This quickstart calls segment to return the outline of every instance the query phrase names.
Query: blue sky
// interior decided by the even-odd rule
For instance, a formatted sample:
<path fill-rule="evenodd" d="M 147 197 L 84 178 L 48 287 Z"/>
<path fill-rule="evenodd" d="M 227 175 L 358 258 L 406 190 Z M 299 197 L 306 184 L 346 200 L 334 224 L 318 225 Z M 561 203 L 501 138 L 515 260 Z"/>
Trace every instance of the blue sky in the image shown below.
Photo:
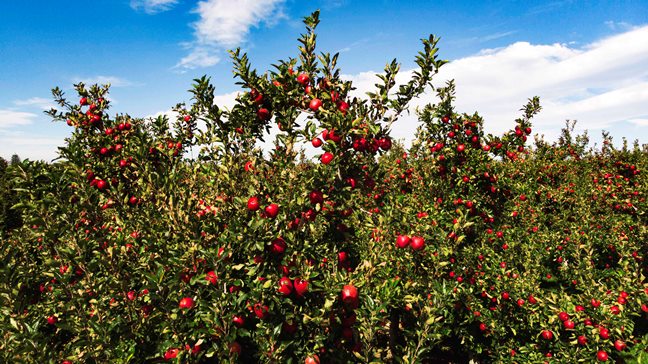
<path fill-rule="evenodd" d="M 375 73 L 394 57 L 401 61 L 404 77 L 414 66 L 412 61 L 420 45 L 419 39 L 432 33 L 442 37 L 440 55 L 452 61 L 439 77 L 457 79 L 459 108 L 464 111 L 484 113 L 488 130 L 495 132 L 507 129 L 528 97 L 539 95 L 546 111 L 537 119 L 535 130 L 554 139 L 566 119 L 575 119 L 595 137 L 605 128 L 618 140 L 623 136 L 648 144 L 648 43 L 648 1 L 489 1 L 213 0 L 191 1 L 180 0 L 0 1 L 0 156 L 8 158 L 14 153 L 34 159 L 52 159 L 69 130 L 65 125 L 52 123 L 41 111 L 50 104 L 50 89 L 57 85 L 73 96 L 71 85 L 77 81 L 112 82 L 113 112 L 127 112 L 135 116 L 146 116 L 167 111 L 179 101 L 187 101 L 192 79 L 206 74 L 211 76 L 223 103 L 230 103 L 236 90 L 226 50 L 239 46 L 248 52 L 254 65 L 262 71 L 277 60 L 296 55 L 297 39 L 303 30 L 301 18 L 316 9 L 321 9 L 321 23 L 318 29 L 318 46 L 321 51 L 340 52 L 340 65 L 346 77 L 357 82 L 358 93 L 367 92 L 375 82 Z M 416 125 L 412 116 L 395 129 L 396 137 L 409 138 Z"/>

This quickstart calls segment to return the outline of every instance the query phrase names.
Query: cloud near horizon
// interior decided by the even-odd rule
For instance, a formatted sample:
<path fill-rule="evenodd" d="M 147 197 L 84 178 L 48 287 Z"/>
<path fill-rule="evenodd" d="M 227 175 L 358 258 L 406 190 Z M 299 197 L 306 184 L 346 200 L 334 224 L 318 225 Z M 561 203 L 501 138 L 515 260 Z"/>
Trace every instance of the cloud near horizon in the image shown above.
<path fill-rule="evenodd" d="M 443 67 L 434 82 L 435 86 L 442 86 L 446 80 L 455 79 L 457 93 L 456 106 L 458 111 L 470 113 L 477 111 L 485 118 L 485 127 L 488 132 L 499 133 L 510 129 L 515 119 L 521 115 L 520 109 L 530 97 L 540 96 L 543 109 L 534 120 L 534 131 L 553 139 L 558 136 L 567 119 L 578 120 L 576 130 L 598 130 L 622 123 L 627 123 L 636 127 L 645 127 L 648 116 L 648 55 L 648 25 L 606 38 L 579 48 L 563 44 L 546 45 L 517 42 L 502 48 L 484 50 L 475 55 L 455 60 Z M 365 92 L 373 90 L 377 79 L 375 72 L 365 72 L 345 77 L 355 82 L 355 95 L 364 96 Z M 398 138 L 411 138 L 417 126 L 416 116 L 412 114 L 394 125 L 394 135 Z M 428 93 L 412 103 L 419 106 L 436 100 L 435 95 Z M 405 82 L 413 70 L 404 70 L 398 78 L 399 82 Z"/>
<path fill-rule="evenodd" d="M 4 109 L 0 109 L 0 131 L 17 126 L 22 126 L 31 124 L 39 115 L 33 113 L 13 110 Z"/>
<path fill-rule="evenodd" d="M 34 97 L 24 100 L 16 100 L 12 102 L 17 106 L 35 107 L 41 110 L 49 110 L 56 107 L 55 102 L 50 99 L 39 97 Z"/>

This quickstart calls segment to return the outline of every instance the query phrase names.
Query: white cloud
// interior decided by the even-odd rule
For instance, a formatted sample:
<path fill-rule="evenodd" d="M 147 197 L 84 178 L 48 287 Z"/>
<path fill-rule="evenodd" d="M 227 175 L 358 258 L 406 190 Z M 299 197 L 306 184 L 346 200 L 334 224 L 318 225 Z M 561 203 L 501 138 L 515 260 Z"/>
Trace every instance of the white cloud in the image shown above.
<path fill-rule="evenodd" d="M 569 4 L 573 3 L 573 0 L 560 0 L 558 1 L 548 1 L 542 2 L 538 5 L 530 8 L 526 15 L 538 15 L 543 13 L 556 11 L 562 7 Z"/>
<path fill-rule="evenodd" d="M 169 10 L 175 5 L 177 4 L 178 0 L 131 0 L 130 5 L 134 10 L 142 10 L 148 14 L 153 14 Z"/>
<path fill-rule="evenodd" d="M 18 106 L 33 106 L 38 108 L 42 110 L 49 110 L 56 107 L 55 103 L 50 99 L 39 97 L 34 97 L 24 100 L 15 100 L 13 103 Z"/>
<path fill-rule="evenodd" d="M 74 78 L 73 82 L 76 83 L 82 82 L 87 85 L 96 84 L 104 85 L 109 83 L 113 87 L 123 87 L 134 86 L 134 83 L 128 80 L 114 76 L 110 76 L 98 75 L 91 77 L 84 77 L 86 78 L 78 77 Z"/>
<path fill-rule="evenodd" d="M 614 31 L 620 30 L 621 31 L 625 31 L 635 29 L 638 27 L 634 25 L 627 22 L 622 21 L 618 22 L 613 21 L 609 20 L 611 21 L 605 21 L 604 24 Z"/>
<path fill-rule="evenodd" d="M 2 109 L 0 109 L 0 129 L 11 128 L 16 126 L 27 125 L 31 124 L 38 115 L 33 113 Z"/>
<path fill-rule="evenodd" d="M 230 93 L 221 95 L 216 95 L 214 99 L 214 103 L 220 107 L 222 109 L 226 109 L 231 110 L 236 103 L 236 98 L 240 93 L 239 91 L 235 91 Z"/>
<path fill-rule="evenodd" d="M 215 50 L 205 47 L 197 47 L 192 49 L 190 53 L 179 61 L 174 68 L 178 68 L 182 70 L 200 68 L 208 67 L 212 66 L 216 64 L 220 61 L 220 57 L 215 54 Z"/>
<path fill-rule="evenodd" d="M 27 136 L 20 133 L 16 135 L 10 135 L 0 134 L 0 155 L 7 159 L 14 154 L 18 154 L 21 159 L 40 160 L 50 161 L 57 157 L 57 147 L 64 144 L 64 137 L 59 138 L 31 135 Z"/>
<path fill-rule="evenodd" d="M 644 127 L 648 127 L 648 118 L 639 118 L 635 119 L 631 119 L 627 121 L 637 126 Z"/>
<path fill-rule="evenodd" d="M 241 0 L 237 1 L 225 0 L 204 0 L 199 2 L 195 11 L 199 16 L 199 20 L 192 24 L 194 31 L 194 40 L 191 44 L 189 55 L 180 60 L 175 67 L 189 69 L 212 66 L 218 62 L 220 58 L 215 55 L 220 49 L 237 46 L 243 43 L 251 27 L 259 27 L 262 23 L 271 26 L 284 17 L 282 7 L 285 0 Z"/>
<path fill-rule="evenodd" d="M 239 91 L 235 91 L 230 93 L 219 95 L 214 95 L 214 104 L 223 110 L 230 110 L 236 103 L 236 98 L 240 93 Z M 143 118 L 156 118 L 159 116 L 167 116 L 173 122 L 180 114 L 171 109 L 157 112 L 151 115 L 146 116 Z"/>
<path fill-rule="evenodd" d="M 172 110 L 167 110 L 165 111 L 160 111 L 155 113 L 151 115 L 145 116 L 144 119 L 150 119 L 148 118 L 156 119 L 161 116 L 165 116 L 171 121 L 169 122 L 174 122 L 180 114 Z"/>
<path fill-rule="evenodd" d="M 534 130 L 550 138 L 558 135 L 566 119 L 578 120 L 577 129 L 613 129 L 616 125 L 629 122 L 643 129 L 641 134 L 631 136 L 648 143 L 648 126 L 645 117 L 648 112 L 648 51 L 648 25 L 592 43 L 579 49 L 566 44 L 536 45 L 525 42 L 518 42 L 502 48 L 485 50 L 473 56 L 456 60 L 444 66 L 433 84 L 441 87 L 447 79 L 456 79 L 457 99 L 455 104 L 458 111 L 471 113 L 476 110 L 485 117 L 486 132 L 499 133 L 512 128 L 514 119 L 521 115 L 520 109 L 531 96 L 540 96 L 543 110 L 534 120 Z M 377 79 L 374 72 L 364 72 L 347 78 L 354 81 L 357 96 L 373 90 Z M 413 114 L 394 124 L 394 136 L 411 139 L 417 125 L 416 118 Z M 436 101 L 434 95 L 429 93 L 413 102 L 414 106 Z M 411 72 L 403 71 L 399 81 L 404 82 Z"/>
<path fill-rule="evenodd" d="M 204 44 L 215 44 L 220 46 L 229 47 L 235 46 L 243 42 L 251 26 L 257 27 L 262 22 L 274 22 L 272 18 L 278 14 L 279 6 L 284 0 L 242 0 L 238 1 L 224 0 L 208 0 L 199 2 L 196 12 L 200 15 L 200 20 L 194 24 L 195 34 L 199 43 Z"/>
<path fill-rule="evenodd" d="M 462 47 L 466 46 L 470 44 L 480 43 L 484 43 L 503 38 L 508 37 L 518 32 L 515 30 L 510 31 L 500 32 L 478 36 L 469 37 L 461 38 L 449 41 L 448 43 L 454 45 L 458 47 Z"/>

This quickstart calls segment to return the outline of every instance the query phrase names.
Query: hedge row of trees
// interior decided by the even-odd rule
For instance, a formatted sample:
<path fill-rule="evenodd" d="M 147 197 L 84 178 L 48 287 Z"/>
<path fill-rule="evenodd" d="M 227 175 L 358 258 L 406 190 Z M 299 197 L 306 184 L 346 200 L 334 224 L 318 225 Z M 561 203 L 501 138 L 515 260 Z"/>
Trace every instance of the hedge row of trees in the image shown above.
<path fill-rule="evenodd" d="M 231 110 L 214 105 L 214 87 L 206 77 L 195 80 L 191 104 L 177 104 L 174 121 L 162 116 L 152 120 L 109 114 L 108 87 L 76 85 L 79 101 L 68 101 L 57 88 L 53 94 L 61 109 L 50 116 L 72 127 L 58 163 L 25 161 L 11 168 L 11 184 L 24 225 L 9 232 L 0 249 L 0 360 L 7 362 L 260 362 L 267 363 L 498 362 L 646 362 L 648 346 L 648 236 L 646 214 L 648 151 L 638 146 L 615 148 L 606 134 L 601 148 L 589 149 L 587 135 L 573 136 L 573 125 L 568 125 L 557 142 L 531 141 L 533 116 L 540 111 L 539 98 L 531 98 L 510 130 L 498 136 L 484 133 L 482 117 L 454 109 L 454 82 L 439 87 L 431 82 L 445 62 L 437 57 L 437 37 L 425 38 L 415 61 L 419 68 L 408 82 L 396 88 L 397 62 L 389 63 L 368 98 L 349 98 L 353 84 L 340 78 L 336 55 L 315 53 L 318 12 L 307 18 L 297 57 L 281 61 L 262 75 L 252 68 L 245 53 L 232 51 L 235 75 L 244 90 Z M 413 98 L 432 88 L 439 100 L 418 111 L 420 124 L 410 149 L 390 138 L 391 128 Z M 256 144 L 273 123 L 280 129 L 270 153 L 264 153 Z M 319 151 L 315 159 L 306 158 L 298 146 L 308 142 Z M 198 157 L 184 158 L 191 149 Z"/>
<path fill-rule="evenodd" d="M 12 187 L 9 168 L 12 166 L 20 165 L 21 161 L 18 155 L 14 154 L 9 163 L 4 158 L 0 157 L 0 235 L 2 235 L 10 230 L 18 228 L 22 223 L 18 212 L 11 207 L 18 202 L 17 200 L 15 191 L 12 191 Z"/>

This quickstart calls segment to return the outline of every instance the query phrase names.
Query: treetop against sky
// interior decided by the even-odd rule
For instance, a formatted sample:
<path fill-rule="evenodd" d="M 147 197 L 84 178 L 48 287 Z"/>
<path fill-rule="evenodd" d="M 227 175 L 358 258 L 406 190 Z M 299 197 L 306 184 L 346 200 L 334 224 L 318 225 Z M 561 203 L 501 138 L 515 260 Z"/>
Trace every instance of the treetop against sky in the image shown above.
<path fill-rule="evenodd" d="M 578 120 L 577 129 L 588 129 L 595 141 L 603 128 L 619 140 L 622 136 L 648 143 L 648 21 L 648 1 L 606 2 L 568 1 L 540 2 L 496 1 L 481 2 L 428 1 L 358 1 L 212 0 L 192 1 L 170 0 L 64 1 L 39 1 L 29 2 L 5 1 L 0 4 L 0 156 L 9 159 L 14 152 L 25 158 L 50 160 L 56 157 L 56 148 L 70 132 L 66 125 L 53 123 L 41 112 L 53 106 L 49 90 L 58 85 L 70 94 L 73 83 L 111 83 L 112 113 L 128 113 L 134 116 L 149 116 L 167 112 L 178 102 L 189 100 L 188 90 L 194 78 L 208 74 L 219 91 L 218 103 L 230 106 L 239 90 L 234 83 L 227 50 L 239 47 L 248 53 L 254 66 L 263 71 L 277 60 L 296 55 L 297 38 L 303 32 L 302 17 L 320 8 L 322 21 L 318 29 L 318 50 L 341 54 L 339 63 L 346 78 L 355 81 L 357 96 L 373 89 L 377 73 L 395 56 L 401 64 L 403 81 L 415 67 L 413 60 L 420 47 L 420 39 L 431 33 L 441 37 L 440 56 L 451 61 L 438 75 L 436 85 L 454 77 L 457 84 L 457 105 L 462 112 L 481 112 L 488 132 L 502 132 L 517 117 L 519 109 L 530 96 L 540 96 L 543 110 L 536 120 L 534 130 L 551 140 L 557 136 L 566 119 Z M 402 119 L 393 136 L 410 140 L 417 125 L 414 113 Z M 431 91 L 414 104 L 422 105 L 433 100 Z"/>

